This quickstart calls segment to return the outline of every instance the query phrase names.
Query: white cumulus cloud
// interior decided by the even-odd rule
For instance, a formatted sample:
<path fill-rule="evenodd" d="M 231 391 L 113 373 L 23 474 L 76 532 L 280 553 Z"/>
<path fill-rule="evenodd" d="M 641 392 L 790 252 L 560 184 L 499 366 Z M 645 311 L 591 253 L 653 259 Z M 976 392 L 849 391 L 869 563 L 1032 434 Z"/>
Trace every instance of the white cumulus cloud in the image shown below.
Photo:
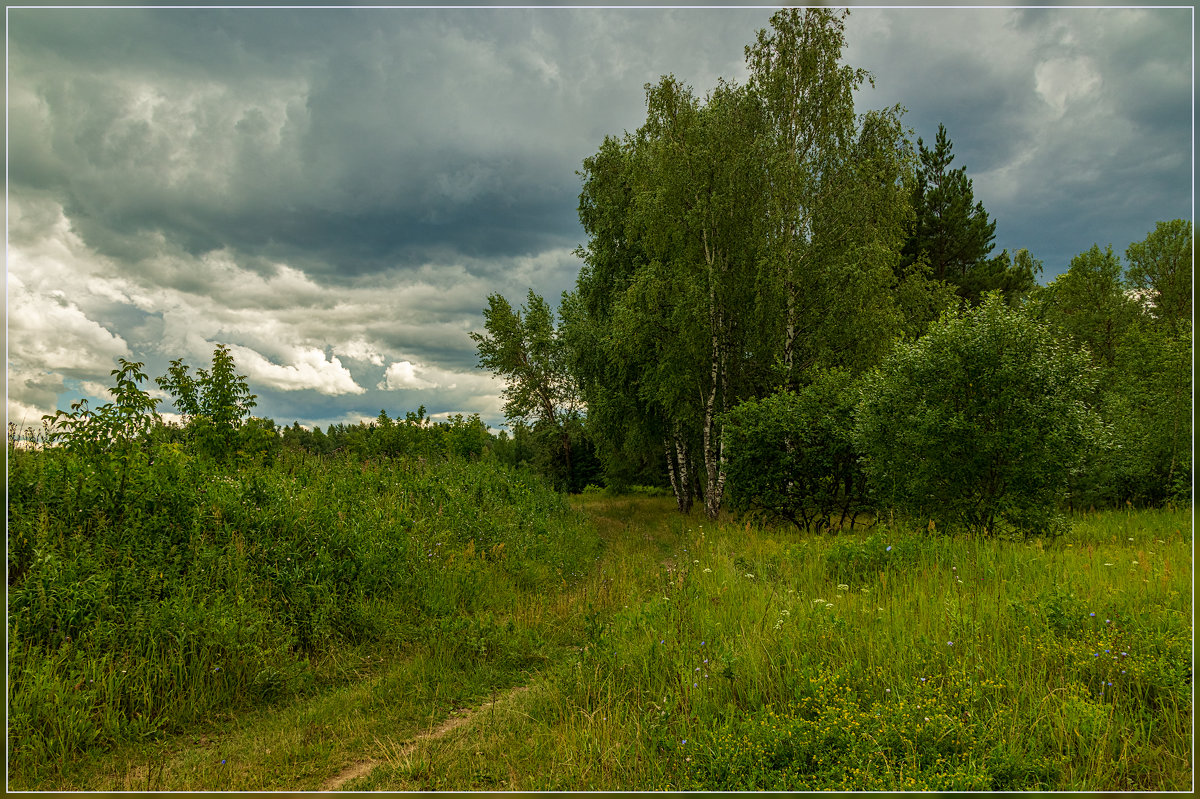
<path fill-rule="evenodd" d="M 424 371 L 423 367 L 419 367 L 408 361 L 401 361 L 390 364 L 385 372 L 383 380 L 379 383 L 378 388 L 385 390 L 418 389 L 431 389 L 439 387 L 437 383 L 423 378 L 417 375 L 418 368 Z"/>
<path fill-rule="evenodd" d="M 239 369 L 244 371 L 251 385 L 258 384 L 286 391 L 310 389 L 329 396 L 364 393 L 365 389 L 357 384 L 350 373 L 336 356 L 328 359 L 321 350 L 313 348 L 295 348 L 288 365 L 279 365 L 269 361 L 257 351 L 241 346 L 230 347 Z"/>

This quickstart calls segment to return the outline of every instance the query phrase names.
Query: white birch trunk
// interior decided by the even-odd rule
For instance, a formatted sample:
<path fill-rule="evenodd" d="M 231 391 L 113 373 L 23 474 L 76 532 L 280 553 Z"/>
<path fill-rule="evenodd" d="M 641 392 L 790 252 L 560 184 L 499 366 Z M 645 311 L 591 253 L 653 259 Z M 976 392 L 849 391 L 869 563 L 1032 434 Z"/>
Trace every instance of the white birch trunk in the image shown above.
<path fill-rule="evenodd" d="M 691 510 L 691 488 L 688 484 L 688 461 L 684 447 L 677 434 L 674 438 L 674 452 L 671 451 L 671 438 L 662 439 L 667 458 L 667 473 L 671 478 L 671 490 L 676 496 L 676 503 L 679 507 L 679 513 L 685 513 Z"/>
<path fill-rule="evenodd" d="M 682 438 L 676 429 L 675 438 L 675 445 L 678 462 L 680 485 L 681 490 L 680 509 L 683 513 L 691 512 L 692 496 L 689 472 L 688 449 Z"/>
<path fill-rule="evenodd" d="M 709 276 L 709 286 L 711 349 L 710 385 L 706 400 L 702 434 L 706 475 L 705 499 L 705 512 L 710 521 L 716 519 L 720 509 L 724 485 L 723 454 L 719 436 L 714 436 L 716 405 L 719 387 L 723 384 L 723 354 L 719 334 L 722 322 L 720 311 L 717 306 L 714 251 L 710 249 L 706 230 L 704 238 L 704 246 Z"/>

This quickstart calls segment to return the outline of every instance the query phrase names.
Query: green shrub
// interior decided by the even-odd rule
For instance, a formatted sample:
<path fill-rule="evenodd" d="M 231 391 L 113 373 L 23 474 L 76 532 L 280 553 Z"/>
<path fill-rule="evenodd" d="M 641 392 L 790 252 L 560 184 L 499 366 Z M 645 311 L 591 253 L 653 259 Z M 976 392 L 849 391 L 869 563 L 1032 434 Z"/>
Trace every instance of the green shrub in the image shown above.
<path fill-rule="evenodd" d="M 867 510 L 865 479 L 852 438 L 855 394 L 849 373 L 836 370 L 820 374 L 813 382 L 794 393 L 777 393 L 762 399 L 743 402 L 721 418 L 728 447 L 727 473 L 730 506 L 734 509 L 786 521 L 801 529 L 819 531 L 831 525 L 839 527 L 854 523 L 861 512 Z"/>
<path fill-rule="evenodd" d="M 1065 519 L 1058 510 L 1070 477 L 1096 428 L 1096 420 L 1086 405 L 1096 380 L 1085 351 L 1062 344 L 1050 328 L 1009 307 L 994 293 L 977 309 L 957 315 L 946 314 L 917 342 L 901 345 L 885 363 L 867 376 L 858 413 L 856 440 L 866 456 L 866 468 L 877 502 L 908 512 L 917 520 L 934 519 L 941 530 L 965 529 L 982 533 L 1014 531 L 1023 535 L 1054 535 L 1065 530 Z"/>

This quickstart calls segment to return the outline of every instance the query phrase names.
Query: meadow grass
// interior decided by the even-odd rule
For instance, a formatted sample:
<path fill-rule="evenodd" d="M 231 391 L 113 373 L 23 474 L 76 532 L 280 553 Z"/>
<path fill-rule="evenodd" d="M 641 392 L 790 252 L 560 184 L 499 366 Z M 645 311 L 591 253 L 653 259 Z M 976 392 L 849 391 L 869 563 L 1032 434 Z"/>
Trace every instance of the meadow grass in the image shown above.
<path fill-rule="evenodd" d="M 368 790 L 866 789 L 1185 790 L 1192 786 L 1191 510 L 1132 510 L 1079 514 L 1066 538 L 1018 542 L 949 536 L 882 523 L 852 534 L 819 537 L 726 516 L 716 523 L 677 513 L 670 498 L 587 494 L 564 503 L 525 486 L 517 473 L 494 480 L 486 463 L 397 479 L 372 467 L 307 477 L 304 485 L 328 487 L 305 496 L 285 472 L 259 488 L 258 504 L 245 505 L 249 476 L 216 487 L 230 496 L 209 506 L 203 525 L 224 518 L 227 546 L 209 562 L 225 591 L 290 619 L 284 600 L 306 596 L 320 645 L 305 650 L 294 627 L 272 627 L 251 611 L 218 622 L 248 637 L 177 637 L 200 649 L 192 659 L 147 653 L 156 678 L 140 678 L 147 701 L 195 682 L 230 686 L 216 698 L 195 692 L 191 712 L 168 717 L 141 737 L 127 709 L 115 736 L 76 743 L 64 768 L 37 767 L 33 745 L 55 734 L 52 724 L 96 725 L 98 702 L 59 722 L 64 702 L 32 715 L 29 697 L 62 696 L 84 663 L 110 678 L 123 659 L 28 647 L 40 660 L 9 659 L 27 726 L 10 733 L 10 788 L 312 790 L 357 761 L 374 766 L 342 788 Z M 332 574 L 334 559 L 302 545 L 322 523 L 331 531 L 315 538 L 352 556 L 374 590 L 344 595 L 351 578 L 315 583 L 312 573 Z M 213 683 L 207 647 L 224 658 L 282 638 L 288 646 L 240 666 L 243 682 Z M 285 570 L 291 554 L 306 562 L 308 585 L 331 586 L 305 594 L 253 581 Z M 527 686 L 438 738 L 420 738 L 457 709 L 480 705 L 514 686 Z M 165 593 L 166 606 L 199 607 L 218 601 L 195 585 Z M 302 524 L 298 533 L 269 560 L 261 557 L 263 533 Z M 40 674 L 60 692 L 33 689 Z M 263 682 L 262 670 L 292 671 Z"/>
<path fill-rule="evenodd" d="M 707 789 L 1188 789 L 1191 785 L 1191 511 L 1127 511 L 1080 516 L 1070 539 L 1018 542 L 943 537 L 882 528 L 852 536 L 817 537 L 727 519 L 715 524 L 673 514 L 666 500 L 587 498 L 576 501 L 595 519 L 610 548 L 590 585 L 597 601 L 586 608 L 580 647 L 566 661 L 548 669 L 501 721 L 424 745 L 402 762 L 384 763 L 356 785 L 368 789 L 500 788 L 512 790 Z"/>

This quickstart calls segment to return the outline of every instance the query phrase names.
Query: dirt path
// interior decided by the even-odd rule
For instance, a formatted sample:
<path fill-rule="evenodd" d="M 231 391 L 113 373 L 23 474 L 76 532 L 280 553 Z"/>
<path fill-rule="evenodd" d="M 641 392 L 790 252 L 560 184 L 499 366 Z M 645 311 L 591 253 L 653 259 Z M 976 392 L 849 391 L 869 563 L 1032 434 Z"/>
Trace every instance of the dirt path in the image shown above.
<path fill-rule="evenodd" d="M 476 715 L 491 708 L 496 704 L 528 690 L 528 686 L 518 686 L 499 694 L 490 701 L 476 708 L 466 708 L 454 711 L 437 726 L 424 733 L 415 736 L 396 752 L 395 758 L 405 757 L 413 752 L 420 743 L 441 738 L 470 722 Z M 368 774 L 382 761 L 378 759 L 364 759 L 352 763 L 336 775 L 326 780 L 320 787 L 321 791 L 337 791 L 348 782 Z"/>

